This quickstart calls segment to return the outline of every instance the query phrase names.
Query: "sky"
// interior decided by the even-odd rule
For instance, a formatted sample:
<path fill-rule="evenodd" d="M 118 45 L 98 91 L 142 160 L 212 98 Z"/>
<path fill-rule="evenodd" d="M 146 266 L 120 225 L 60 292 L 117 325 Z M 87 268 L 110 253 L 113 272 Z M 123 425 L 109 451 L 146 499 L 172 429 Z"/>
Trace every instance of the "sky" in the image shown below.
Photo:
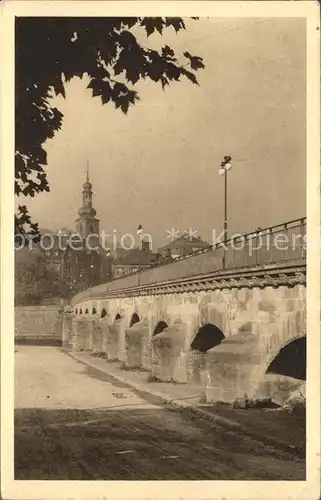
<path fill-rule="evenodd" d="M 305 20 L 292 18 L 260 19 L 205 18 L 198 21 L 187 21 L 187 31 L 176 34 L 171 30 L 148 40 L 148 45 L 169 44 L 179 53 L 188 50 L 191 54 L 203 57 L 205 69 L 198 72 L 199 87 L 187 81 L 173 84 L 164 91 L 159 85 L 149 81 L 136 85 L 141 101 L 125 115 L 110 104 L 102 105 L 99 98 L 92 98 L 86 79 L 74 79 L 67 85 L 66 98 L 57 98 L 55 103 L 64 115 L 62 130 L 44 146 L 48 153 L 47 173 L 51 191 L 26 201 L 32 216 L 43 228 L 56 229 L 62 227 L 75 228 L 75 220 L 82 201 L 81 190 L 88 160 L 94 193 L 94 205 L 103 230 L 120 236 L 126 232 L 135 235 L 138 224 L 142 224 L 146 233 L 153 235 L 153 249 L 169 242 L 167 231 L 193 229 L 202 239 L 211 242 L 213 231 L 217 234 L 223 229 L 224 179 L 217 173 L 224 155 L 232 155 L 232 169 L 228 174 L 228 234 L 246 232 L 302 217 L 306 214 L 306 151 L 305 138 L 306 92 Z"/>

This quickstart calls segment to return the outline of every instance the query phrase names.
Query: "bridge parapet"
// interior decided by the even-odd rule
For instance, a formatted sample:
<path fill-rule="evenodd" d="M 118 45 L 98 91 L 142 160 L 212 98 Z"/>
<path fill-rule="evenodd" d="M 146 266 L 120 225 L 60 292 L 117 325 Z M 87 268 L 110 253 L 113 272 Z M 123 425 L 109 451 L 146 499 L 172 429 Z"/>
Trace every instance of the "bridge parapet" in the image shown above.
<path fill-rule="evenodd" d="M 145 284 L 141 284 L 128 286 L 128 282 L 125 278 L 119 283 L 120 287 L 115 287 L 101 288 L 95 287 L 75 296 L 72 301 L 72 306 L 92 301 L 116 298 L 135 297 L 188 293 L 197 293 L 225 289 L 263 288 L 268 287 L 293 286 L 306 283 L 306 264 L 305 260 L 301 260 L 290 263 L 275 263 L 274 265 L 239 269 L 233 269 L 225 271 L 217 271 L 170 280 L 156 281 Z"/>
<path fill-rule="evenodd" d="M 113 280 L 105 284 L 88 289 L 72 298 L 72 304 L 78 303 L 87 299 L 112 296 L 118 291 L 148 287 L 153 284 L 174 283 L 178 284 L 187 278 L 210 274 L 222 275 L 234 273 L 238 275 L 241 270 L 246 272 L 251 269 L 287 268 L 292 265 L 299 268 L 305 266 L 306 254 L 305 246 L 306 224 L 306 219 L 302 218 L 252 233 L 237 236 L 227 241 L 176 259 L 165 265 L 157 266 L 122 277 Z"/>

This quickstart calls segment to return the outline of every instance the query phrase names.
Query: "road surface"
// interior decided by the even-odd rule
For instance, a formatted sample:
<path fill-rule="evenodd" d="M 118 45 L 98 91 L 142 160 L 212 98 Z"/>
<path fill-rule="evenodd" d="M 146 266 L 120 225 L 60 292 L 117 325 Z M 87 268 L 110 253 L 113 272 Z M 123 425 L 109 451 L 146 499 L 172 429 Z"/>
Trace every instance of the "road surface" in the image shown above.
<path fill-rule="evenodd" d="M 173 409 L 152 397 L 145 398 L 136 392 L 125 387 L 106 376 L 102 377 L 54 347 L 17 346 L 15 356 L 15 479 L 120 480 L 303 480 L 305 476 L 305 464 L 302 460 L 252 441 L 248 438 L 229 433 L 199 418 L 191 418 L 178 409 Z"/>

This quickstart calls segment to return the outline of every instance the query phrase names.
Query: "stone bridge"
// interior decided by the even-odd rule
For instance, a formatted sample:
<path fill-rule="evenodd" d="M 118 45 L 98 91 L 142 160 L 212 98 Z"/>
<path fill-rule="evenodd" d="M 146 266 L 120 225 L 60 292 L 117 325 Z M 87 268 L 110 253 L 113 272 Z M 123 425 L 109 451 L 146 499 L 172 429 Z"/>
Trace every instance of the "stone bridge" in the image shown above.
<path fill-rule="evenodd" d="M 306 320 L 306 275 L 305 252 L 303 247 L 271 256 L 271 249 L 258 248 L 256 256 L 252 251 L 250 256 L 256 262 L 249 262 L 248 245 L 232 264 L 231 247 L 223 248 L 219 245 L 169 264 L 114 280 L 104 285 L 86 290 L 73 298 L 70 312 L 64 313 L 63 344 L 74 350 L 82 350 L 113 360 L 119 360 L 126 369 L 140 369 L 150 372 L 152 379 L 190 384 L 199 388 L 207 402 L 218 401 L 230 402 L 241 397 L 253 398 L 270 396 L 292 390 L 305 380 Z M 303 234 L 302 221 L 296 227 Z M 283 232 L 290 226 L 284 225 Z"/>

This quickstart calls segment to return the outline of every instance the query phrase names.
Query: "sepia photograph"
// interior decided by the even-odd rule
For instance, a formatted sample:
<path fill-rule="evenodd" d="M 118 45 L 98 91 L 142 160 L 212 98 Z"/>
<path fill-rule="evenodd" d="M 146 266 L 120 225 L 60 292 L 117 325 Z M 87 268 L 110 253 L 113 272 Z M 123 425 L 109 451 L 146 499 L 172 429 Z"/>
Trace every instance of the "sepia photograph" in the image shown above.
<path fill-rule="evenodd" d="M 243 488 L 230 495 L 214 487 L 217 482 L 275 485 L 273 497 L 258 488 L 257 498 L 317 498 L 316 485 L 320 483 L 318 464 L 308 470 L 319 451 L 320 393 L 320 297 L 319 152 L 318 125 L 308 112 L 319 108 L 318 7 L 312 2 L 296 2 L 298 9 L 277 15 L 277 8 L 250 12 L 251 2 L 222 2 L 222 8 L 195 15 L 198 9 L 170 8 L 151 16 L 151 9 L 109 9 L 105 2 L 81 9 L 80 2 L 54 2 L 56 6 L 37 11 L 36 2 L 28 2 L 10 18 L 12 41 L 12 141 L 7 142 L 5 170 L 14 190 L 5 215 L 15 221 L 8 231 L 11 244 L 13 282 L 6 300 L 13 313 L 5 334 L 11 338 L 2 351 L 12 358 L 12 481 L 20 483 L 78 482 L 78 494 L 86 495 L 80 483 L 126 481 L 128 498 L 137 482 L 192 482 L 213 482 L 210 498 L 251 498 Z M 282 483 L 301 483 L 295 496 L 283 494 Z M 187 486 L 184 493 L 173 494 L 172 498 L 189 498 Z M 317 422 L 308 425 L 312 413 Z M 141 483 L 142 499 L 147 495 Z M 313 28 L 313 44 L 308 37 Z"/>

